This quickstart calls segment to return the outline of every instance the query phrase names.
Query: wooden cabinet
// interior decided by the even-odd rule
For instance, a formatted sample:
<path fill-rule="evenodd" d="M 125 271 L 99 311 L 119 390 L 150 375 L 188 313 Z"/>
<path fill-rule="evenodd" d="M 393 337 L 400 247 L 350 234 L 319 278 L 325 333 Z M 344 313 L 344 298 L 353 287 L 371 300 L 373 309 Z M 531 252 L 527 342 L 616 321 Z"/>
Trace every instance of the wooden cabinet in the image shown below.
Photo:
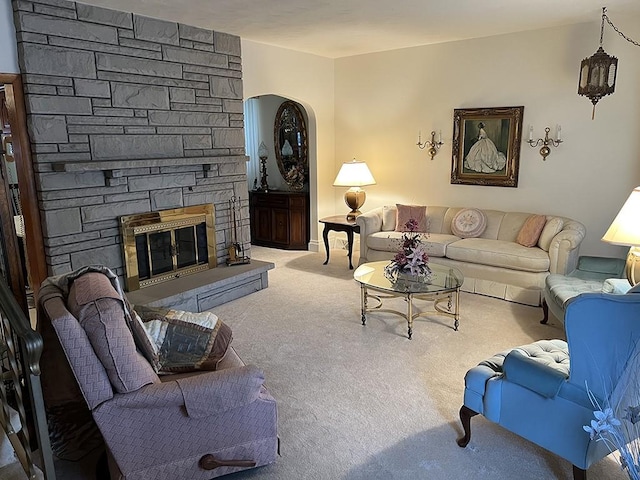
<path fill-rule="evenodd" d="M 251 242 L 255 245 L 294 250 L 307 250 L 310 237 L 309 216 L 309 198 L 307 192 L 249 192 L 250 202 Z"/>

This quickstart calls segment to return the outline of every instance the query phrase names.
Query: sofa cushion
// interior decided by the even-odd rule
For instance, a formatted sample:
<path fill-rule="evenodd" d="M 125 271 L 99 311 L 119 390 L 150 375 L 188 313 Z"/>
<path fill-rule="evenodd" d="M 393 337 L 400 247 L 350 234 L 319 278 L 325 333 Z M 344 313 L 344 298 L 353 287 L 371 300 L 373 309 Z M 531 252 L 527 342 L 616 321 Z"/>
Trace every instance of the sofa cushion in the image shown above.
<path fill-rule="evenodd" d="M 470 208 L 466 208 L 459 211 L 452 220 L 451 227 L 452 233 L 457 236 L 463 238 L 470 238 L 479 237 L 484 231 L 487 225 L 487 220 L 485 215 L 481 210 Z"/>
<path fill-rule="evenodd" d="M 412 219 L 417 222 L 417 227 L 414 231 L 427 233 L 428 227 L 426 213 L 426 206 L 396 204 L 396 216 L 395 231 L 400 232 L 408 231 L 406 224 Z"/>
<path fill-rule="evenodd" d="M 478 238 L 466 238 L 448 245 L 446 250 L 447 258 L 455 260 L 522 271 L 537 272 L 544 272 L 549 270 L 550 263 L 548 254 L 539 248 L 528 248 L 513 242 Z"/>
<path fill-rule="evenodd" d="M 106 371 L 113 388 L 119 393 L 126 393 L 137 390 L 145 385 L 161 382 L 149 363 L 137 350 L 132 334 L 126 322 L 123 302 L 106 275 L 95 272 L 89 272 L 76 279 L 71 286 L 67 302 L 70 312 L 84 329 L 95 352 Z"/>
<path fill-rule="evenodd" d="M 551 242 L 555 236 L 563 229 L 564 225 L 564 220 L 559 217 L 553 217 L 547 221 L 542 231 L 538 240 L 538 246 L 544 250 L 549 251 L 550 246 Z"/>
<path fill-rule="evenodd" d="M 367 236 L 366 241 L 369 248 L 379 251 L 392 252 L 394 253 L 400 250 L 402 243 L 402 232 L 376 232 Z M 448 245 L 461 239 L 453 235 L 441 234 L 422 234 L 420 238 L 428 255 L 432 257 L 445 257 Z"/>
<path fill-rule="evenodd" d="M 396 223 L 396 216 L 397 214 L 395 205 L 391 206 L 383 206 L 382 213 L 382 226 L 381 231 L 394 231 Z"/>
<path fill-rule="evenodd" d="M 535 246 L 546 223 L 546 216 L 542 215 L 537 215 L 533 214 L 527 219 L 521 228 L 516 238 L 516 242 L 526 247 L 531 247 Z"/>
<path fill-rule="evenodd" d="M 550 274 L 545 278 L 546 293 L 555 304 L 561 306 L 564 310 L 568 301 L 582 293 L 602 292 L 603 286 L 603 280 L 599 279 L 586 279 L 577 277 L 558 274 Z"/>

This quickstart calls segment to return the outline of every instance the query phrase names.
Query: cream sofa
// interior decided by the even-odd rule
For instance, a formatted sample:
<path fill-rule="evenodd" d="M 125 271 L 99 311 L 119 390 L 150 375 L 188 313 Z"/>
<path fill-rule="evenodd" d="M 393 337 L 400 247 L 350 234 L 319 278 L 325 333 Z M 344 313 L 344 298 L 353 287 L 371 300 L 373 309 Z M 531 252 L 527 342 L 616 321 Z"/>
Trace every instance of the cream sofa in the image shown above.
<path fill-rule="evenodd" d="M 540 305 L 546 277 L 551 273 L 565 274 L 577 267 L 579 247 L 586 233 L 585 226 L 579 222 L 562 216 L 552 231 L 550 221 L 555 216 L 547 216 L 547 222 L 535 247 L 526 247 L 517 243 L 516 239 L 522 226 L 531 214 L 480 209 L 486 215 L 487 227 L 478 238 L 461 238 L 453 234 L 451 228 L 452 218 L 464 207 L 427 206 L 428 233 L 423 239 L 432 263 L 457 267 L 466 278 L 461 290 L 534 306 Z M 373 261 L 391 260 L 399 248 L 402 232 L 395 232 L 396 205 L 376 208 L 357 217 L 357 223 L 360 228 L 360 264 Z"/>

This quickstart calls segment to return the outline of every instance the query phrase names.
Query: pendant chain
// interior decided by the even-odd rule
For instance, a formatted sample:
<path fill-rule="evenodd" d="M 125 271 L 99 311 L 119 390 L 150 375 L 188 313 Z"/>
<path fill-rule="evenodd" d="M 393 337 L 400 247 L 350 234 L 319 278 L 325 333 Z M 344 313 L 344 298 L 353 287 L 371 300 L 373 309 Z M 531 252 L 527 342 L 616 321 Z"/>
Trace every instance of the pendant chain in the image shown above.
<path fill-rule="evenodd" d="M 607 23 L 623 38 L 629 42 L 637 46 L 640 46 L 640 43 L 639 43 L 628 37 L 617 28 L 612 22 L 607 15 L 603 11 L 603 19 L 606 19 Z M 600 44 L 602 45 L 604 22 L 602 23 Z"/>

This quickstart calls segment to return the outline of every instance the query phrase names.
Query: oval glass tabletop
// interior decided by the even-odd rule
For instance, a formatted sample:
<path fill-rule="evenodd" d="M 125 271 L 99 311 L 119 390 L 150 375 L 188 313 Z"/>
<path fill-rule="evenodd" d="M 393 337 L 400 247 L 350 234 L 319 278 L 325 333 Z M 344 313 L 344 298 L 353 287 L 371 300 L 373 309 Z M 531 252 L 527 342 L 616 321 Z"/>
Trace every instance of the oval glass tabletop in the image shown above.
<path fill-rule="evenodd" d="M 395 281 L 389 280 L 384 274 L 384 269 L 391 261 L 381 261 L 366 263 L 359 266 L 354 273 L 354 279 L 358 282 L 372 288 L 377 289 L 400 293 L 411 293 L 422 294 L 452 291 L 458 289 L 462 284 L 464 280 L 463 274 L 457 268 L 430 263 L 429 266 L 432 272 L 431 278 L 426 282 L 422 280 L 417 281 L 406 278 L 402 278 Z"/>

